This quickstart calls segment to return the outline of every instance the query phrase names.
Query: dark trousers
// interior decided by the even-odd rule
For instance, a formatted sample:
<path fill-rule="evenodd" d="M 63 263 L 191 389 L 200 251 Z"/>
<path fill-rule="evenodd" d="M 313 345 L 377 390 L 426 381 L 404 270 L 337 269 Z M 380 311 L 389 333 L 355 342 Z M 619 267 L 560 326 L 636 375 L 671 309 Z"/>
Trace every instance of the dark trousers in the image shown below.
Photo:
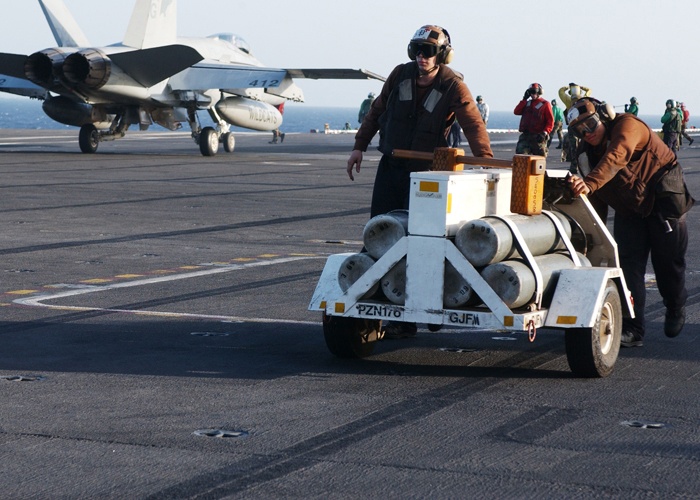
<path fill-rule="evenodd" d="M 371 217 L 387 213 L 393 210 L 400 209 L 408 209 L 410 190 L 410 171 L 406 166 L 406 161 L 394 159 L 384 154 L 379 163 L 374 185 L 371 206 Z M 426 171 L 428 166 L 426 162 Z"/>
<path fill-rule="evenodd" d="M 688 138 L 689 143 L 693 142 L 693 139 L 687 134 L 686 129 L 687 128 L 685 124 L 683 125 L 682 126 L 681 134 L 679 137 L 679 145 L 682 145 L 682 139 L 684 136 L 687 140 Z"/>
<path fill-rule="evenodd" d="M 540 140 L 541 134 L 530 133 L 528 132 L 523 132 L 519 137 L 516 147 L 516 154 L 525 154 L 545 156 L 546 157 L 548 153 L 548 149 L 547 140 Z"/>
<path fill-rule="evenodd" d="M 562 149 L 563 137 L 562 126 L 562 122 L 555 122 L 554 125 L 553 129 L 548 140 L 547 145 L 548 149 L 550 147 L 555 133 L 556 133 L 558 137 L 559 143 L 558 147 Z"/>
<path fill-rule="evenodd" d="M 673 151 L 678 150 L 679 146 L 679 132 L 664 132 L 664 141 L 667 146 Z"/>
<path fill-rule="evenodd" d="M 648 259 L 650 254 L 659 292 L 667 309 L 675 310 L 685 305 L 688 296 L 685 284 L 686 261 L 685 257 L 688 244 L 688 233 L 684 214 L 680 219 L 668 219 L 672 232 L 666 232 L 664 221 L 656 212 L 645 218 L 637 216 L 622 216 L 616 212 L 614 222 L 614 234 L 618 247 L 621 266 L 628 287 L 634 299 L 635 319 L 623 318 L 623 330 L 634 332 L 642 336 L 645 332 L 644 314 L 646 298 L 645 275 Z"/>

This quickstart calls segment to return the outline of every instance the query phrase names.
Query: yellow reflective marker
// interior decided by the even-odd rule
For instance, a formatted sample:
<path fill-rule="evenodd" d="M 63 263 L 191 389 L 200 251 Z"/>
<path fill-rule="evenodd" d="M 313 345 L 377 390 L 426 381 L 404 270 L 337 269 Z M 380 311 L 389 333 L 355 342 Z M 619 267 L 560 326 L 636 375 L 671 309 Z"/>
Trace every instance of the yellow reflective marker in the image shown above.
<path fill-rule="evenodd" d="M 575 316 L 558 316 L 556 322 L 558 324 L 563 324 L 572 325 L 577 323 L 577 317 Z"/>
<path fill-rule="evenodd" d="M 345 304 L 343 303 L 335 303 L 335 312 L 338 313 L 344 313 L 345 311 Z"/>
<path fill-rule="evenodd" d="M 126 279 L 131 278 L 135 278 L 144 276 L 145 275 L 137 274 L 124 274 L 120 275 L 116 275 L 115 277 L 118 278 Z"/>
<path fill-rule="evenodd" d="M 6 294 L 15 295 L 26 295 L 38 292 L 38 290 L 33 290 L 25 289 L 23 290 L 18 290 L 5 292 Z"/>
<path fill-rule="evenodd" d="M 514 326 L 514 317 L 512 316 L 505 316 L 503 322 L 504 326 L 510 327 Z"/>
<path fill-rule="evenodd" d="M 322 302 L 321 300 L 320 306 L 320 310 L 325 310 L 327 304 L 325 300 L 323 300 Z"/>
<path fill-rule="evenodd" d="M 81 280 L 80 283 L 96 284 L 97 283 L 108 283 L 114 280 L 111 279 L 96 278 L 94 279 Z"/>
<path fill-rule="evenodd" d="M 447 202 L 446 213 L 449 214 L 451 213 L 452 197 L 452 193 L 448 193 L 447 200 Z"/>
<path fill-rule="evenodd" d="M 439 192 L 439 183 L 434 181 L 420 181 L 419 188 L 420 192 L 432 192 L 436 193 Z"/>

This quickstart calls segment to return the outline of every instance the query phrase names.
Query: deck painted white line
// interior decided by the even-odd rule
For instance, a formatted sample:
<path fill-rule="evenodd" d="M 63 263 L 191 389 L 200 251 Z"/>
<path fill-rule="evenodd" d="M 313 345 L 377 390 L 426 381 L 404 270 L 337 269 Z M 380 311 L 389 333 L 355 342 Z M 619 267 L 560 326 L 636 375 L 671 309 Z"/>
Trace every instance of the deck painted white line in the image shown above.
<path fill-rule="evenodd" d="M 135 287 L 224 273 L 239 270 L 311 259 L 326 259 L 322 256 L 301 256 L 259 261 L 243 264 L 233 264 L 215 268 L 125 282 L 116 283 L 100 286 L 88 286 L 84 288 L 72 289 L 55 293 L 46 293 L 13 300 L 14 303 L 26 306 L 41 307 L 58 310 L 79 311 L 96 311 L 126 313 L 147 316 L 153 316 L 177 318 L 188 318 L 209 319 L 222 321 L 297 324 L 317 325 L 321 322 L 315 322 L 268 318 L 257 318 L 223 315 L 210 315 L 190 313 L 184 313 L 105 308 L 81 306 L 68 306 L 47 304 L 43 302 L 69 297 L 126 288 Z"/>

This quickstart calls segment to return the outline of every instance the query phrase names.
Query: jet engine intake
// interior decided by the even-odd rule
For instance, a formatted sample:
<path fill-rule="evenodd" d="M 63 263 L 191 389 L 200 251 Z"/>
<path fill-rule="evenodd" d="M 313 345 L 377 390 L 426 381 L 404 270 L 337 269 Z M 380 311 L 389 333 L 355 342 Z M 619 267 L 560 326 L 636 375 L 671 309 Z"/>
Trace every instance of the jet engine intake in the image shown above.
<path fill-rule="evenodd" d="M 98 89 L 105 85 L 109 79 L 111 72 L 111 61 L 104 53 L 96 49 L 86 49 L 70 55 L 66 58 L 63 67 L 63 74 L 68 81 L 75 84 L 81 84 L 92 89 Z"/>
<path fill-rule="evenodd" d="M 215 106 L 216 111 L 231 125 L 262 131 L 271 131 L 280 127 L 283 119 L 282 115 L 278 109 L 271 105 L 260 101 L 256 101 L 245 97 L 236 96 L 234 97 L 228 97 L 217 102 Z"/>

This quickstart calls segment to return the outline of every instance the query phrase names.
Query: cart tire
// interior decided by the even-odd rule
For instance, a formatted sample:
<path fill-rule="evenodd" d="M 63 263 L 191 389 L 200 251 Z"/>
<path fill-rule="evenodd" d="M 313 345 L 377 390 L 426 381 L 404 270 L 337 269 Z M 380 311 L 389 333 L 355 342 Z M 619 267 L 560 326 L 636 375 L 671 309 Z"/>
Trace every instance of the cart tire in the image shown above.
<path fill-rule="evenodd" d="M 323 313 L 323 331 L 326 344 L 331 353 L 340 358 L 363 358 L 371 355 L 380 336 L 381 321 L 358 318 L 353 318 L 333 316 L 329 316 Z"/>
<path fill-rule="evenodd" d="M 608 280 L 604 293 L 603 303 L 593 328 L 579 328 L 565 330 L 565 340 L 567 360 L 571 371 L 577 376 L 593 378 L 598 377 L 606 377 L 612 372 L 619 353 L 622 327 L 622 309 L 620 296 L 617 288 L 613 280 Z"/>

